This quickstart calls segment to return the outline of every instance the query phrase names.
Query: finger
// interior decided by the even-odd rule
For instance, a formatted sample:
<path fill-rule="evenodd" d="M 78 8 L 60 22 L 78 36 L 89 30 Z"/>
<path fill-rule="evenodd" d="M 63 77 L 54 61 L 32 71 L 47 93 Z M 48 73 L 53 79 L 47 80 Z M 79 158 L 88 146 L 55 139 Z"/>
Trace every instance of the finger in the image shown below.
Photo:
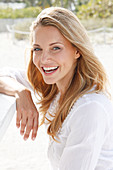
<path fill-rule="evenodd" d="M 17 110 L 16 122 L 17 129 L 18 128 L 20 127 L 21 116 L 21 112 L 20 114 Z"/>
<path fill-rule="evenodd" d="M 31 136 L 32 140 L 36 140 L 35 139 L 37 135 L 38 126 L 39 122 L 38 123 L 38 118 L 37 115 L 34 119 L 33 129 L 32 134 L 32 138 Z"/>
<path fill-rule="evenodd" d="M 21 123 L 20 134 L 23 135 L 25 130 L 26 124 L 27 126 L 27 121 L 26 117 L 23 117 Z"/>
<path fill-rule="evenodd" d="M 33 127 L 33 122 L 34 124 L 33 119 L 34 118 L 30 119 L 32 118 L 28 118 L 26 129 L 26 131 L 24 135 L 24 140 L 27 140 Z"/>

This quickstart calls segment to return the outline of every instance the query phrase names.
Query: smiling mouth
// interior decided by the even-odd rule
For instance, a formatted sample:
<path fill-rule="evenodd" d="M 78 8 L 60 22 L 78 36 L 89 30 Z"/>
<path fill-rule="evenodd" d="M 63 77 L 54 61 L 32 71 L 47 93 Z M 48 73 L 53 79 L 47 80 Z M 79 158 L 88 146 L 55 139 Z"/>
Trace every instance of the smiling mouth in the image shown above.
<path fill-rule="evenodd" d="M 54 72 L 60 67 L 58 66 L 56 67 L 42 67 L 42 68 L 44 72 L 45 73 L 49 73 L 49 74 Z"/>

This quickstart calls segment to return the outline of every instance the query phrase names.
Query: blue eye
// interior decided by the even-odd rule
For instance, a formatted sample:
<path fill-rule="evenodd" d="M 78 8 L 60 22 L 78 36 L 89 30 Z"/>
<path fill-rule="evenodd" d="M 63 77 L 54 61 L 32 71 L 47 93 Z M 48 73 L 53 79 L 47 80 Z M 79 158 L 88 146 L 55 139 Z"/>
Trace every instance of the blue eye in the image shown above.
<path fill-rule="evenodd" d="M 33 51 L 40 51 L 42 49 L 38 48 L 34 48 Z"/>
<path fill-rule="evenodd" d="M 53 50 L 59 50 L 61 48 L 59 47 L 53 47 Z"/>

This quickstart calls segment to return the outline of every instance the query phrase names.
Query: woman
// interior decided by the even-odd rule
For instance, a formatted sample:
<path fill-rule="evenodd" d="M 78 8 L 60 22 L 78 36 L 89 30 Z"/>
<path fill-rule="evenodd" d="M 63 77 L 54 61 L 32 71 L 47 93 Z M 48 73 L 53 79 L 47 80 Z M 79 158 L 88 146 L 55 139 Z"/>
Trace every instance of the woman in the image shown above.
<path fill-rule="evenodd" d="M 42 113 L 42 120 L 41 124 L 45 124 L 50 140 L 48 150 L 48 157 L 50 160 L 51 168 L 55 170 L 112 170 L 113 168 L 113 108 L 109 99 L 106 87 L 107 79 L 103 67 L 95 55 L 86 32 L 78 19 L 73 13 L 66 9 L 57 7 L 53 7 L 43 10 L 31 26 L 31 54 L 27 72 L 28 78 L 29 81 L 34 90 L 40 97 L 38 104 L 40 104 L 39 113 Z M 23 79 L 23 73 L 19 72 L 20 76 L 12 71 L 15 77 L 8 75 L 13 78 L 6 78 L 11 81 L 8 81 L 2 77 L 1 78 L 1 86 L 0 91 L 6 94 L 15 96 L 17 99 L 17 118 L 16 123 L 20 130 L 21 134 L 24 135 L 24 139 L 28 138 L 31 131 L 32 131 L 32 139 L 35 139 L 38 128 L 38 112 L 32 100 L 30 91 L 25 76 Z"/>

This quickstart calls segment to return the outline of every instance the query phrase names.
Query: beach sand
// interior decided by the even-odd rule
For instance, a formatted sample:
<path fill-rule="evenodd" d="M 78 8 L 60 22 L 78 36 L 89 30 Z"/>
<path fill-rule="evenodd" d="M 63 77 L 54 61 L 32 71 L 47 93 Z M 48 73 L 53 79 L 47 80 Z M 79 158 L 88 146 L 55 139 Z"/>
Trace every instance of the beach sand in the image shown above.
<path fill-rule="evenodd" d="M 22 136 L 20 135 L 19 131 L 20 130 L 16 128 L 15 122 L 16 118 L 16 113 L 15 115 L 1 142 L 0 143 L 0 170 L 49 170 L 49 163 L 47 159 L 46 151 L 47 147 L 47 140 L 44 127 L 43 126 L 39 129 L 37 137 L 35 141 L 30 140 L 29 138 L 27 141 L 24 141 Z M 25 59 L 24 55 L 25 51 L 25 48 L 29 46 L 29 45 L 28 41 L 16 41 L 15 44 L 12 40 L 12 35 L 8 33 L 0 33 L 0 68 L 6 67 L 6 66 L 18 68 L 25 68 Z M 113 45 L 111 44 L 95 44 L 97 43 L 93 44 L 96 55 L 97 55 L 103 64 L 107 72 L 111 85 L 111 92 L 113 96 L 113 75 L 112 77 L 113 69 Z"/>

